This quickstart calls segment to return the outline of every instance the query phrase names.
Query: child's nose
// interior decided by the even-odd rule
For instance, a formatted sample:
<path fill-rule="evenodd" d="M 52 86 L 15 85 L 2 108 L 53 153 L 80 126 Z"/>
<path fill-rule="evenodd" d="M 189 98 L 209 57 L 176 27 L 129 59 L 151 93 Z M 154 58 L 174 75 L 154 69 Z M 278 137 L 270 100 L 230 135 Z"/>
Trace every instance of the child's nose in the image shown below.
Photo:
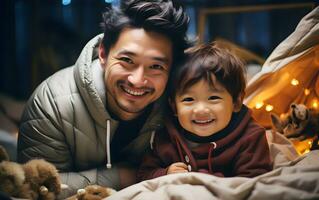
<path fill-rule="evenodd" d="M 193 111 L 194 111 L 195 114 L 207 114 L 211 111 L 210 110 L 204 103 L 200 103 L 197 105 L 196 106 Z"/>

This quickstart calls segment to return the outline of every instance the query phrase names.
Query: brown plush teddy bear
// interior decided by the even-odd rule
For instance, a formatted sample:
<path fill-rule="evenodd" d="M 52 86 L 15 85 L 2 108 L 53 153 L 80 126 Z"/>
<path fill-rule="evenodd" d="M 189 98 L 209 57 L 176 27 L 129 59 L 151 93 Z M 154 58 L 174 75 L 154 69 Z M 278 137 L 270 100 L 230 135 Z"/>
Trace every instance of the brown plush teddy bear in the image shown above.
<path fill-rule="evenodd" d="M 54 165 L 42 159 L 37 159 L 31 160 L 23 165 L 13 162 L 8 161 L 8 157 L 6 152 L 4 148 L 0 145 L 0 158 L 3 160 L 0 160 L 0 191 L 10 196 L 18 198 L 22 198 L 36 200 L 54 200 L 61 191 L 61 184 L 58 172 Z"/>
<path fill-rule="evenodd" d="M 319 121 L 319 112 L 313 109 L 308 109 L 305 105 L 301 104 L 291 104 L 289 112 L 285 113 L 280 117 L 273 113 L 271 113 L 271 118 L 273 126 L 275 130 L 281 133 L 288 138 L 294 138 L 300 140 L 304 140 L 308 138 L 313 138 L 313 142 L 312 145 L 311 150 L 318 149 Z"/>
<path fill-rule="evenodd" d="M 25 183 L 25 174 L 22 165 L 18 164 L 17 163 L 8 161 L 8 159 L 9 159 L 5 150 L 1 145 L 0 148 L 0 155 L 1 159 L 0 164 L 0 191 L 10 196 L 29 199 L 31 198 L 29 185 Z"/>
<path fill-rule="evenodd" d="M 115 193 L 116 191 L 110 188 L 104 187 L 97 185 L 89 185 L 83 189 L 79 189 L 77 192 L 77 194 L 66 199 L 69 200 L 100 200 L 109 196 Z"/>

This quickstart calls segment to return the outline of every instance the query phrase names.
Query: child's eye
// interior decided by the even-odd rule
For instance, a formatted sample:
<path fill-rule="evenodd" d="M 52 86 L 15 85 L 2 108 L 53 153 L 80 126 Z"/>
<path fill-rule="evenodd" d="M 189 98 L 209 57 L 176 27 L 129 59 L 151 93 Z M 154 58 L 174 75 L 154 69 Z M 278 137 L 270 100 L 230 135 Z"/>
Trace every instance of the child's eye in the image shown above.
<path fill-rule="evenodd" d="M 222 99 L 218 96 L 211 96 L 207 99 L 211 100 L 215 100 Z"/>
<path fill-rule="evenodd" d="M 183 102 L 190 102 L 194 100 L 192 97 L 185 97 L 187 98 L 183 98 L 182 101 Z"/>
<path fill-rule="evenodd" d="M 118 58 L 118 59 L 127 63 L 132 64 L 135 62 L 131 61 L 133 60 L 128 57 L 122 57 Z"/>

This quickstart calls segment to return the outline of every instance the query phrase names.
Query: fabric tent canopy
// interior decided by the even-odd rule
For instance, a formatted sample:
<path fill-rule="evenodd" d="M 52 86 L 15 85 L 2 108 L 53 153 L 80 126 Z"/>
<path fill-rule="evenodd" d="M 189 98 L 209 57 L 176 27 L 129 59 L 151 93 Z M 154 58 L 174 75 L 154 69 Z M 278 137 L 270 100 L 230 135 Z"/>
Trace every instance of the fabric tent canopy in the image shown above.
<path fill-rule="evenodd" d="M 287 38 L 273 51 L 264 64 L 261 71 L 254 76 L 248 83 L 246 91 L 246 96 L 244 103 L 249 107 L 253 109 L 253 114 L 257 121 L 267 128 L 271 127 L 270 111 L 279 115 L 288 111 L 291 103 L 301 103 L 310 108 L 319 109 L 319 23 L 319 7 L 317 7 L 302 19 L 292 34 Z"/>

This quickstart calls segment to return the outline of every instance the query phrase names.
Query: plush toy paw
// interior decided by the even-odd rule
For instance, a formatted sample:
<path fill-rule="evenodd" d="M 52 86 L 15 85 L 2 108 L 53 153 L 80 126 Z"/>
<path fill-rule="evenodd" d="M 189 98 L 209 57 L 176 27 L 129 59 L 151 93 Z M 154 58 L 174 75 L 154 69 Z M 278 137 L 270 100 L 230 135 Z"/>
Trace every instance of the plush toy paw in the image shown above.
<path fill-rule="evenodd" d="M 30 184 L 31 193 L 34 200 L 35 199 L 50 200 L 54 200 L 57 195 L 61 192 L 61 184 L 58 172 L 54 165 L 42 159 L 33 159 L 35 160 L 31 160 L 25 164 L 23 166 L 25 173 L 26 178 L 26 182 Z"/>
<path fill-rule="evenodd" d="M 61 184 L 59 175 L 57 170 L 54 165 L 42 159 L 35 159 L 30 161 L 23 165 L 5 160 L 0 160 L 0 191 L 10 196 L 17 198 L 22 198 L 36 200 L 54 200 L 61 190 Z M 6 152 L 0 145 L 0 158 L 5 159 L 9 159 L 5 156 Z"/>
<path fill-rule="evenodd" d="M 73 196 L 68 198 L 67 200 L 100 200 L 109 196 L 115 193 L 116 191 L 113 189 L 107 187 L 103 187 L 98 185 L 89 185 L 83 189 L 79 189 L 77 192 L 77 194 Z"/>

